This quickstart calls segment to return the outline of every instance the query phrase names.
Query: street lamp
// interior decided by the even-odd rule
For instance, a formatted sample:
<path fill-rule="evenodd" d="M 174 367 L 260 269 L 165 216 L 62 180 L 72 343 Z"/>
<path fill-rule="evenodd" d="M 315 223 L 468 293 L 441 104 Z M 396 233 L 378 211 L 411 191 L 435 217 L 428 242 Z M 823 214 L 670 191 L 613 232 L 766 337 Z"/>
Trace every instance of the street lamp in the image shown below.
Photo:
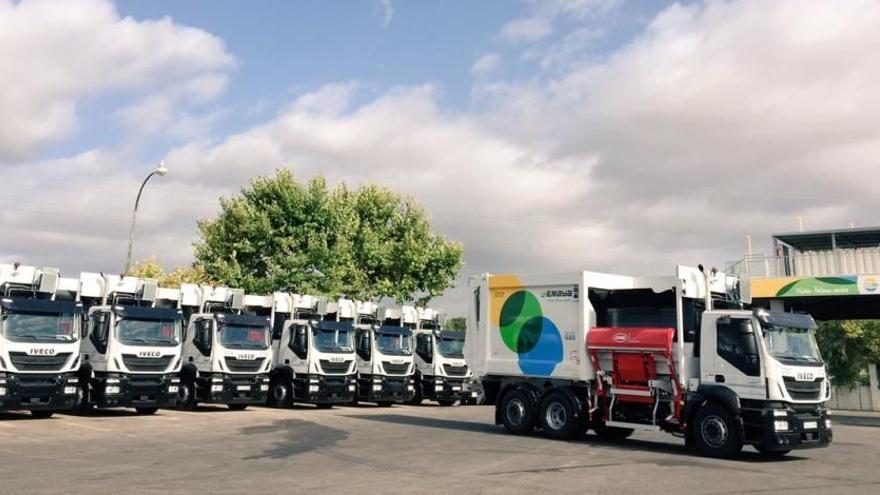
<path fill-rule="evenodd" d="M 151 172 L 144 180 L 141 185 L 135 201 L 132 217 L 125 268 L 124 267 L 123 275 L 128 273 L 130 266 L 132 249 L 135 227 L 136 216 L 140 198 L 144 188 L 147 183 L 154 175 L 163 176 L 167 174 L 169 170 L 164 166 L 164 159 L 156 169 Z"/>

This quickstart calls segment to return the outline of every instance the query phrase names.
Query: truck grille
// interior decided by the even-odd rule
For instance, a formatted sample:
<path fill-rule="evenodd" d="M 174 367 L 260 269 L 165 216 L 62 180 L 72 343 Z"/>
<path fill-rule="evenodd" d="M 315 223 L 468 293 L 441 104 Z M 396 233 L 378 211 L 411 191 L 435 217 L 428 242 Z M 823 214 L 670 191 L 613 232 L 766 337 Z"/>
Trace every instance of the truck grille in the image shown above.
<path fill-rule="evenodd" d="M 139 357 L 132 354 L 123 354 L 122 356 L 124 365 L 131 371 L 136 372 L 153 372 L 160 373 L 166 371 L 174 355 L 163 356 L 155 358 Z"/>
<path fill-rule="evenodd" d="M 386 374 L 391 374 L 404 375 L 408 373 L 409 367 L 409 363 L 398 364 L 394 364 L 385 360 L 382 364 Z"/>
<path fill-rule="evenodd" d="M 71 353 L 61 353 L 50 356 L 39 355 L 35 356 L 31 356 L 23 352 L 10 352 L 9 354 L 11 361 L 15 368 L 21 371 L 57 371 L 63 368 Z"/>
<path fill-rule="evenodd" d="M 228 369 L 233 372 L 258 372 L 261 368 L 264 362 L 264 358 L 259 358 L 252 360 L 240 360 L 231 356 L 225 357 L 225 362 Z"/>
<path fill-rule="evenodd" d="M 322 359 L 320 362 L 321 367 L 324 372 L 328 374 L 344 374 L 348 372 L 352 360 L 347 360 L 340 362 L 331 362 L 331 361 Z"/>
<path fill-rule="evenodd" d="M 463 377 L 467 375 L 468 369 L 466 365 L 462 366 L 453 366 L 449 364 L 443 364 L 444 370 L 447 376 Z"/>
<path fill-rule="evenodd" d="M 813 381 L 807 382 L 801 382 L 797 381 L 792 377 L 783 377 L 784 384 L 790 396 L 795 400 L 815 400 L 819 399 L 821 393 L 823 378 L 818 378 Z"/>

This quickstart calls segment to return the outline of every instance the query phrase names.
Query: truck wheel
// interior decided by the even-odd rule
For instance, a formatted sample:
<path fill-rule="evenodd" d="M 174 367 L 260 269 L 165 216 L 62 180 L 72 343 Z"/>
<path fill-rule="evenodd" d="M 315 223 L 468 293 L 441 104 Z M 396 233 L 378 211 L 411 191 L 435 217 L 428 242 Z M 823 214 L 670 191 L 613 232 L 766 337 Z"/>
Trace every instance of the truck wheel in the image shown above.
<path fill-rule="evenodd" d="M 228 408 L 232 411 L 243 411 L 247 409 L 248 405 L 249 404 L 227 404 Z"/>
<path fill-rule="evenodd" d="M 177 405 L 178 409 L 190 411 L 195 410 L 197 404 L 195 392 L 195 383 L 189 380 L 180 382 L 178 390 L 178 401 Z"/>
<path fill-rule="evenodd" d="M 333 408 L 333 404 L 329 403 L 318 403 L 320 404 L 315 404 L 316 408 L 319 409 L 331 409 Z"/>
<path fill-rule="evenodd" d="M 288 407 L 292 405 L 292 390 L 290 384 L 282 380 L 277 380 L 271 385 L 270 398 L 270 405 L 274 407 Z"/>
<path fill-rule="evenodd" d="M 520 389 L 514 389 L 507 392 L 498 406 L 500 410 L 503 424 L 506 429 L 511 433 L 519 435 L 529 434 L 534 429 L 536 416 L 533 403 L 528 395 Z"/>
<path fill-rule="evenodd" d="M 570 400 L 565 396 L 558 392 L 552 392 L 546 396 L 541 403 L 539 417 L 540 425 L 546 436 L 554 439 L 569 440 L 581 435 L 585 432 L 581 421 L 576 416 L 576 411 Z"/>
<path fill-rule="evenodd" d="M 151 415 L 155 414 L 158 410 L 158 408 L 156 407 L 137 407 L 135 409 L 138 414 L 145 415 Z"/>
<path fill-rule="evenodd" d="M 52 417 L 54 413 L 54 411 L 48 410 L 32 410 L 31 413 L 32 417 L 36 419 L 46 419 Z"/>
<path fill-rule="evenodd" d="M 740 452 L 743 444 L 735 417 L 725 408 L 719 405 L 710 403 L 698 411 L 694 425 L 696 429 L 693 433 L 695 445 L 702 454 L 709 457 L 731 457 Z"/>
<path fill-rule="evenodd" d="M 443 407 L 449 407 L 454 405 L 456 401 L 457 400 L 438 400 L 439 405 Z"/>
<path fill-rule="evenodd" d="M 415 380 L 413 397 L 408 401 L 408 404 L 413 405 L 420 405 L 423 400 L 423 393 L 422 389 L 421 380 L 418 376 Z"/>
<path fill-rule="evenodd" d="M 376 403 L 378 407 L 388 408 L 393 406 L 393 402 L 387 401 L 380 401 Z"/>

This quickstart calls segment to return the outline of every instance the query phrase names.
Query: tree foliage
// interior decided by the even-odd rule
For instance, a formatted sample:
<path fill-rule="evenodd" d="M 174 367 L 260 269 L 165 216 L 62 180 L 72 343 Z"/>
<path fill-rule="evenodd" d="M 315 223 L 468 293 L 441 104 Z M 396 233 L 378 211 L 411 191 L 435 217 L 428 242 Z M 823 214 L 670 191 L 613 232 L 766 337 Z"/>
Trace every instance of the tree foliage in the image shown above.
<path fill-rule="evenodd" d="M 256 177 L 237 196 L 220 199 L 221 212 L 217 218 L 199 222 L 200 239 L 195 246 L 196 258 L 209 276 L 225 284 L 256 293 L 287 291 L 359 298 L 393 297 L 399 301 L 425 302 L 450 286 L 461 266 L 462 246 L 432 231 L 429 218 L 424 209 L 411 198 L 401 196 L 378 185 L 366 185 L 354 190 L 343 184 L 331 189 L 321 175 L 304 182 L 297 182 L 290 170 L 282 169 L 273 177 Z"/>
<path fill-rule="evenodd" d="M 216 285 L 216 283 L 208 276 L 203 268 L 197 264 L 187 267 L 175 267 L 171 272 L 167 272 L 161 264 L 154 258 L 149 258 L 138 262 L 125 275 L 145 278 L 157 279 L 161 287 L 175 288 L 184 283 L 190 283 Z"/>
<path fill-rule="evenodd" d="M 466 317 L 453 317 L 449 318 L 446 324 L 446 329 L 451 331 L 455 331 L 464 332 L 466 329 Z"/>
<path fill-rule="evenodd" d="M 817 341 L 824 360 L 835 384 L 840 385 L 851 386 L 866 379 L 865 371 L 867 367 L 880 361 L 880 321 L 875 320 L 822 321 L 817 332 Z"/>

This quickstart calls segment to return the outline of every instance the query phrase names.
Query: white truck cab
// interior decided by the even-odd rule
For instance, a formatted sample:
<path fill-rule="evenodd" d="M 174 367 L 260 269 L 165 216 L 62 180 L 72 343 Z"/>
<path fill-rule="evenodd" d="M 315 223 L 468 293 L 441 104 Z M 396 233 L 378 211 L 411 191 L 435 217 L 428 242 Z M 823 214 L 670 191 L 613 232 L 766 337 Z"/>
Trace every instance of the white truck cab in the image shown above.
<path fill-rule="evenodd" d="M 356 306 L 358 315 L 357 320 L 355 341 L 358 376 L 357 389 L 357 401 L 374 402 L 381 407 L 387 407 L 396 402 L 401 403 L 411 401 L 414 391 L 412 376 L 414 371 L 413 356 L 412 329 L 417 326 L 417 314 L 415 308 L 411 306 L 379 308 L 376 304 L 369 302 L 358 302 Z"/>
<path fill-rule="evenodd" d="M 82 314 L 82 305 L 76 300 L 80 281 L 76 279 L 61 278 L 58 269 L 24 266 L 17 264 L 0 264 L 0 410 L 29 410 L 34 417 L 50 417 L 54 411 L 71 409 L 77 402 L 79 390 L 77 372 L 80 362 L 80 346 Z"/>
<path fill-rule="evenodd" d="M 296 402 L 315 404 L 318 408 L 328 408 L 336 404 L 348 404 L 354 400 L 356 381 L 356 370 L 354 344 L 354 322 L 357 316 L 355 302 L 347 299 L 328 301 L 312 296 L 277 292 L 274 296 L 273 319 L 273 344 L 275 363 L 271 376 L 269 402 L 271 406 L 284 407 Z"/>
<path fill-rule="evenodd" d="M 425 399 L 437 401 L 441 406 L 450 406 L 459 401 L 463 403 L 475 402 L 478 394 L 471 386 L 472 374 L 465 363 L 463 351 L 465 340 L 465 332 L 452 332 L 443 330 L 443 318 L 439 311 L 431 308 L 417 308 L 418 324 L 413 333 L 415 350 L 414 357 L 415 366 L 414 381 L 414 396 L 410 403 L 419 404 Z"/>
<path fill-rule="evenodd" d="M 79 378 L 82 395 L 80 410 L 87 411 L 94 407 L 133 407 L 141 414 L 153 414 L 158 408 L 175 406 L 177 396 L 177 374 L 181 365 L 182 312 L 177 308 L 179 294 L 176 289 L 159 288 L 155 280 L 83 272 L 80 277 L 80 297 L 86 307 L 87 321 L 85 336 L 82 343 L 82 361 Z"/>
<path fill-rule="evenodd" d="M 270 315 L 272 307 L 272 296 L 248 296 L 240 289 L 183 284 L 181 288 L 181 306 L 187 316 L 183 350 L 183 364 L 180 370 L 179 408 L 192 410 L 200 403 L 212 403 L 227 404 L 231 410 L 245 410 L 248 405 L 265 403 L 269 387 L 269 372 L 272 366 L 272 350 L 270 344 Z"/>

